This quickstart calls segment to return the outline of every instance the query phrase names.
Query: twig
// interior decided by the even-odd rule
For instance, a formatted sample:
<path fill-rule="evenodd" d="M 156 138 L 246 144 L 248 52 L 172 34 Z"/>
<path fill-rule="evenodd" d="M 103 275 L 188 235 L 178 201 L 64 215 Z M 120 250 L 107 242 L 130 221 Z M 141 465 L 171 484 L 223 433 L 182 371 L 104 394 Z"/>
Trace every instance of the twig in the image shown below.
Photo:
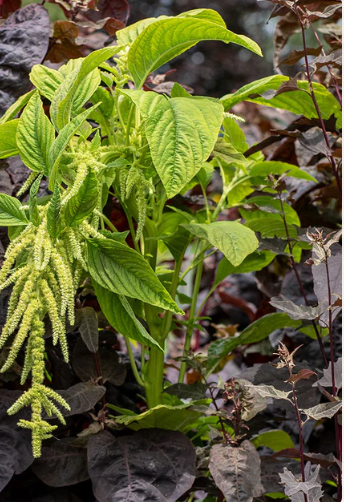
<path fill-rule="evenodd" d="M 210 393 L 211 398 L 214 406 L 217 412 L 219 412 L 220 411 L 218 407 L 214 396 L 213 391 L 205 376 L 202 373 L 202 377 L 204 381 L 204 382 L 208 389 Z M 219 416 L 219 421 L 221 428 L 224 440 L 227 444 L 228 440 L 228 435 L 225 429 L 222 417 Z"/>
<path fill-rule="evenodd" d="M 334 351 L 334 338 L 333 334 L 332 311 L 332 306 L 331 308 L 332 300 L 331 287 L 329 271 L 327 251 L 324 248 L 325 256 L 325 264 L 327 284 L 328 296 L 329 309 L 328 310 L 329 319 L 328 323 L 330 343 L 331 365 L 332 395 L 336 396 L 337 394 L 335 378 L 334 361 L 335 356 Z M 337 458 L 341 462 L 342 460 L 341 428 L 338 421 L 338 417 L 336 414 L 334 417 Z M 342 494 L 342 487 L 341 470 L 338 466 L 338 497 L 337 495 L 338 502 L 340 502 Z"/>
<path fill-rule="evenodd" d="M 299 285 L 300 290 L 305 302 L 306 306 L 309 306 L 309 304 L 305 290 L 301 279 L 299 275 L 293 255 L 291 241 L 287 224 L 284 210 L 284 206 L 281 195 L 281 192 L 278 191 L 281 208 L 281 215 L 284 225 L 286 233 L 287 239 L 290 255 L 289 259 Z M 322 341 L 315 321 L 313 318 L 312 323 L 323 358 L 326 368 L 328 367 L 328 361 Z"/>
<path fill-rule="evenodd" d="M 300 413 L 298 405 L 297 396 L 295 387 L 295 383 L 292 378 L 292 368 L 289 367 L 290 382 L 292 387 L 293 399 L 293 405 L 296 412 L 299 432 L 299 441 L 300 455 L 301 471 L 302 481 L 305 482 L 305 472 L 304 451 L 303 439 L 302 426 L 302 422 Z M 308 502 L 308 497 L 304 492 L 304 502 Z"/>
<path fill-rule="evenodd" d="M 337 97 L 342 108 L 342 99 L 338 84 L 334 75 L 332 71 L 331 65 L 329 63 L 325 65 L 328 69 L 331 79 L 336 91 Z M 321 52 L 324 57 L 326 57 L 326 54 L 323 48 L 323 46 L 317 32 L 314 27 L 312 23 L 308 20 L 310 26 L 318 43 L 321 48 Z M 301 8 L 300 10 L 303 12 Z"/>
<path fill-rule="evenodd" d="M 305 62 L 306 68 L 306 73 L 310 95 L 312 99 L 314 105 L 319 118 L 325 141 L 327 147 L 329 152 L 328 154 L 328 158 L 331 164 L 333 173 L 336 180 L 337 186 L 340 194 L 342 197 L 342 190 L 341 183 L 336 165 L 335 160 L 331 152 L 331 146 L 327 134 L 326 129 L 322 115 L 319 107 L 317 101 L 314 91 L 311 76 L 307 52 L 307 48 L 305 35 L 305 31 L 304 27 L 298 8 L 296 8 L 295 13 L 298 19 L 301 28 L 303 45 Z"/>

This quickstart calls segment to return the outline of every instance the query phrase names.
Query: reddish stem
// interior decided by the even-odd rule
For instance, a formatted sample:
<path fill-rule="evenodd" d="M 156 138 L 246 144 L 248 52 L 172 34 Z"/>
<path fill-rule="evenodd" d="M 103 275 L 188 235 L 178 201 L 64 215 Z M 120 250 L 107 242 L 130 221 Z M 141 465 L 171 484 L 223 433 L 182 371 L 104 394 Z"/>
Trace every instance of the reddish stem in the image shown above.
<path fill-rule="evenodd" d="M 334 360 L 335 356 L 334 351 L 334 340 L 333 331 L 332 314 L 332 310 L 331 306 L 332 302 L 331 286 L 330 279 L 328 261 L 328 257 L 326 253 L 326 249 L 324 249 L 325 255 L 325 263 L 327 283 L 328 296 L 329 310 L 329 319 L 328 323 L 329 331 L 330 344 L 331 362 L 331 369 L 332 391 L 333 396 L 337 396 L 337 392 L 335 379 Z M 335 431 L 336 443 L 337 457 L 340 462 L 342 462 L 342 451 L 341 432 L 341 428 L 338 421 L 338 417 L 336 414 L 334 417 Z M 342 501 L 341 500 L 342 494 L 342 487 L 341 470 L 338 466 L 338 493 L 337 498 L 338 502 Z"/>
<path fill-rule="evenodd" d="M 281 197 L 281 193 L 279 191 L 279 197 L 281 208 L 281 215 L 284 225 L 286 233 L 290 256 L 289 260 L 295 274 L 300 290 L 305 302 L 305 306 L 309 306 L 309 304 L 303 284 L 298 272 L 295 261 L 293 256 L 292 251 L 291 241 L 285 215 L 284 209 L 284 205 Z M 319 332 L 316 322 L 312 319 L 312 324 L 316 334 L 317 339 L 323 358 L 326 368 L 328 367 L 328 361 L 322 341 Z"/>
<path fill-rule="evenodd" d="M 292 389 L 293 397 L 293 405 L 296 412 L 297 419 L 299 432 L 299 443 L 300 455 L 301 471 L 302 481 L 305 482 L 305 467 L 304 450 L 303 439 L 302 426 L 302 422 L 300 412 L 298 406 L 297 396 L 295 388 L 295 382 L 292 381 L 292 370 L 289 366 L 289 372 Z M 308 497 L 304 492 L 304 502 L 308 502 Z"/>
<path fill-rule="evenodd" d="M 305 62 L 306 68 L 306 74 L 308 82 L 309 91 L 319 119 L 323 133 L 326 145 L 329 151 L 328 156 L 337 185 L 340 194 L 342 197 L 342 190 L 341 183 L 335 161 L 333 156 L 331 152 L 331 147 L 326 130 L 326 128 L 315 95 L 312 82 L 311 77 L 307 52 L 307 48 L 305 35 L 305 31 L 302 20 L 299 13 L 298 8 L 296 8 L 295 11 L 297 17 L 301 28 L 303 45 Z"/>

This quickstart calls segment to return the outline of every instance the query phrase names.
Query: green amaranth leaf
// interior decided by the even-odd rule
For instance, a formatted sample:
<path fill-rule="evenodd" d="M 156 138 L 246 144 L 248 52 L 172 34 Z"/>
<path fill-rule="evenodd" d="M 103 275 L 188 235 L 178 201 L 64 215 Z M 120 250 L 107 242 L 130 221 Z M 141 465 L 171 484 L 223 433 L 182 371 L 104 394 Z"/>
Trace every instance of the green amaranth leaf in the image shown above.
<path fill-rule="evenodd" d="M 19 200 L 15 198 L 5 194 L 0 193 L 0 226 L 5 226 L 9 227 L 14 226 L 19 226 L 26 225 L 28 222 L 25 212 L 21 208 L 21 204 Z"/>
<path fill-rule="evenodd" d="M 270 174 L 276 175 L 280 175 L 284 173 L 291 177 L 317 182 L 315 178 L 305 171 L 296 166 L 284 162 L 272 161 L 265 161 L 254 164 L 250 171 L 250 176 L 262 176 L 266 177 Z"/>
<path fill-rule="evenodd" d="M 61 210 L 61 203 L 60 190 L 58 185 L 56 182 L 54 189 L 53 195 L 47 213 L 47 227 L 49 234 L 52 238 L 56 238 L 60 233 L 62 229 L 62 224 L 60 212 Z"/>
<path fill-rule="evenodd" d="M 97 178 L 94 172 L 89 167 L 88 172 L 77 193 L 68 200 L 64 210 L 64 215 L 67 226 L 73 227 L 77 226 L 90 216 L 97 205 L 98 201 L 98 185 Z"/>
<path fill-rule="evenodd" d="M 87 86 L 83 87 L 82 83 L 88 76 L 94 70 L 102 63 L 111 57 L 119 51 L 122 48 L 118 46 L 112 46 L 94 51 L 82 60 L 81 66 L 76 68 L 65 81 L 66 82 L 57 94 L 59 94 L 59 100 L 56 100 L 54 109 L 55 111 L 55 120 L 56 124 L 59 129 L 66 126 L 70 119 L 73 101 L 79 99 L 81 104 L 90 97 L 90 91 L 95 90 L 93 86 L 96 77 L 96 73 L 92 74 L 91 80 L 87 80 Z M 80 103 L 78 107 L 82 106 Z"/>
<path fill-rule="evenodd" d="M 18 98 L 6 111 L 1 117 L 0 120 L 0 124 L 2 124 L 11 120 L 14 119 L 17 114 L 27 103 L 31 97 L 35 92 L 35 90 L 32 90 Z"/>
<path fill-rule="evenodd" d="M 245 223 L 245 227 L 249 228 L 255 232 L 259 232 L 264 239 L 264 237 L 268 238 L 277 237 L 284 239 L 287 239 L 287 237 L 284 223 L 282 218 L 276 218 L 272 216 L 262 218 L 256 218 L 252 219 Z M 296 228 L 292 225 L 287 225 L 289 236 L 294 239 L 297 239 L 298 236 Z"/>
<path fill-rule="evenodd" d="M 246 257 L 257 249 L 259 243 L 254 233 L 238 222 L 226 221 L 220 221 L 209 224 L 202 224 L 194 223 L 181 225 L 199 238 L 207 240 L 210 244 L 220 250 L 230 262 L 232 265 L 237 266 L 241 264 Z"/>
<path fill-rule="evenodd" d="M 181 431 L 190 424 L 196 421 L 201 414 L 200 412 L 190 409 L 191 404 L 185 404 L 177 406 L 159 405 L 141 414 L 116 416 L 114 419 L 118 424 L 122 424 L 136 431 L 142 429 L 157 428 L 170 430 Z"/>
<path fill-rule="evenodd" d="M 136 317 L 134 312 L 128 300 L 124 296 L 116 294 L 100 285 L 94 281 L 94 287 L 96 296 L 103 313 L 113 328 L 121 334 L 139 342 L 144 346 L 148 346 L 163 351 L 159 344 L 155 341 Z"/>
<path fill-rule="evenodd" d="M 15 119 L 10 121 L 0 124 L 0 158 L 3 159 L 13 156 L 17 155 L 19 153 L 16 142 L 16 134 L 19 122 L 19 119 Z"/>
<path fill-rule="evenodd" d="M 289 448 L 294 448 L 294 444 L 289 434 L 282 430 L 272 430 L 270 431 L 264 432 L 260 434 L 256 437 L 251 440 L 251 441 L 256 448 L 263 446 L 267 447 L 277 452 Z"/>
<path fill-rule="evenodd" d="M 90 273 L 93 279 L 102 286 L 117 294 L 134 298 L 158 307 L 177 313 L 183 313 L 172 299 L 167 291 L 163 286 L 152 269 L 142 255 L 125 245 L 110 239 L 90 239 L 88 242 L 88 264 Z"/>
<path fill-rule="evenodd" d="M 76 133 L 82 124 L 97 107 L 99 105 L 95 105 L 80 114 L 76 117 L 62 129 L 52 145 L 49 154 L 50 173 L 49 176 L 49 189 L 53 191 L 55 184 L 57 174 L 57 170 L 60 159 L 69 142 Z"/>
<path fill-rule="evenodd" d="M 32 171 L 38 172 L 42 172 L 47 175 L 49 171 L 49 152 L 55 138 L 55 132 L 53 126 L 44 112 L 42 102 L 39 93 L 35 92 L 33 96 L 31 97 L 20 118 L 16 136 L 19 153 L 22 160 Z"/>
<path fill-rule="evenodd" d="M 219 262 L 213 287 L 215 287 L 219 284 L 228 276 L 232 274 L 243 273 L 248 273 L 253 271 L 257 271 L 261 270 L 269 264 L 273 260 L 276 255 L 269 251 L 263 251 L 259 252 L 255 252 L 247 256 L 240 265 L 236 267 L 231 264 L 225 257 Z"/>
<path fill-rule="evenodd" d="M 163 15 L 156 18 L 149 18 L 141 20 L 117 32 L 116 35 L 119 45 L 127 45 L 132 43 L 142 32 L 147 26 L 163 19 L 171 19 L 175 17 L 172 17 Z M 212 21 L 226 28 L 226 26 L 222 18 L 216 11 L 209 9 L 195 9 L 176 16 L 177 18 L 186 17 L 195 17 L 207 19 Z"/>
<path fill-rule="evenodd" d="M 197 173 L 210 155 L 216 142 L 223 118 L 223 108 L 218 102 L 206 99 L 188 98 L 179 98 L 167 99 L 163 96 L 152 92 L 132 91 L 124 92 L 136 103 L 145 121 L 145 129 L 154 165 L 160 177 L 169 198 L 180 192 L 184 187 Z"/>
<path fill-rule="evenodd" d="M 196 15 L 192 16 L 180 17 L 160 20 L 148 25 L 135 40 L 131 46 L 128 56 L 128 67 L 137 88 L 141 88 L 149 74 L 175 57 L 181 54 L 202 40 L 220 40 L 226 43 L 231 42 L 247 48 L 259 55 L 262 55 L 258 45 L 247 37 L 235 34 L 225 28 L 223 21 L 218 15 L 207 16 L 204 9 L 202 18 Z"/>
<path fill-rule="evenodd" d="M 310 119 L 319 117 L 313 103 L 311 96 L 304 91 L 308 91 L 308 82 L 304 81 L 298 81 L 298 86 L 301 91 L 293 91 L 284 93 L 270 99 L 266 99 L 262 95 L 268 91 L 277 90 L 283 82 L 289 81 L 289 77 L 281 75 L 274 75 L 256 81 L 246 85 L 233 94 L 225 95 L 221 100 L 224 106 L 225 110 L 229 110 L 235 105 L 243 101 L 247 101 L 268 106 L 287 110 L 298 115 L 303 115 Z M 323 85 L 317 83 L 313 83 L 314 91 L 321 114 L 324 119 L 328 120 L 333 113 L 338 120 L 342 116 L 339 102 L 336 99 Z"/>
<path fill-rule="evenodd" d="M 257 210 L 250 211 L 245 209 L 245 207 L 239 207 L 239 211 L 242 217 L 247 221 L 254 219 L 261 219 L 270 218 L 277 219 L 280 223 L 282 220 L 282 210 L 280 201 L 270 196 L 264 196 L 251 197 L 243 202 L 257 206 Z M 298 214 L 286 201 L 283 205 L 283 209 L 287 224 L 292 225 L 300 226 L 300 220 Z"/>
<path fill-rule="evenodd" d="M 30 73 L 29 77 L 34 86 L 39 90 L 40 94 L 47 98 L 51 102 L 57 89 L 64 79 L 63 75 L 58 71 L 39 64 L 40 65 L 34 65 Z"/>
<path fill-rule="evenodd" d="M 68 121 L 64 116 L 65 108 L 62 106 L 65 99 L 71 90 L 80 71 L 81 61 L 79 61 L 79 65 L 73 67 L 72 71 L 66 75 L 65 79 L 56 91 L 52 100 L 50 108 L 50 115 L 56 129 L 59 130 L 62 128 L 68 123 L 70 115 L 68 117 Z M 82 81 L 79 84 L 73 97 L 70 102 L 66 104 L 72 108 L 68 111 L 72 116 L 77 114 L 81 111 L 82 107 L 92 96 L 100 84 L 100 71 L 96 68 L 86 75 Z"/>
<path fill-rule="evenodd" d="M 281 313 L 274 313 L 266 315 L 254 322 L 249 326 L 237 337 L 228 339 L 218 340 L 211 344 L 208 351 L 209 362 L 210 366 L 227 355 L 240 345 L 256 343 L 268 337 L 273 331 L 287 327 L 297 328 L 302 325 L 300 320 L 292 320 L 287 314 Z"/>

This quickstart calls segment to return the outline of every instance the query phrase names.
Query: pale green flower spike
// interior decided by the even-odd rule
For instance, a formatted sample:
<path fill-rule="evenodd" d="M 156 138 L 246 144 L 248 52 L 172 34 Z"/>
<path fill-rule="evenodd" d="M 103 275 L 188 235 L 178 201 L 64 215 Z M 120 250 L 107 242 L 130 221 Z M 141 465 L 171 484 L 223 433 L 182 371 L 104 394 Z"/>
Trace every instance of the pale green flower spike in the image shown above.
<path fill-rule="evenodd" d="M 83 271 L 87 267 L 85 256 L 86 248 L 85 237 L 96 236 L 104 238 L 90 223 L 84 221 L 77 227 L 65 229 L 57 238 L 51 238 L 48 229 L 48 211 L 51 202 L 38 208 L 40 219 L 38 227 L 30 223 L 10 244 L 5 254 L 5 260 L 0 273 L 0 290 L 12 285 L 12 292 L 9 300 L 6 322 L 0 337 L 0 349 L 8 343 L 12 335 L 11 345 L 7 347 L 8 356 L 0 371 L 4 372 L 10 369 L 22 347 L 27 344 L 21 378 L 22 386 L 31 373 L 31 388 L 22 395 L 8 410 L 8 414 L 15 414 L 23 407 L 30 406 L 32 410 L 31 421 L 19 420 L 19 426 L 32 430 L 32 444 L 34 457 L 40 457 L 42 440 L 49 438 L 57 426 L 53 426 L 41 417 L 43 411 L 49 416 L 57 417 L 60 422 L 64 423 L 63 413 L 55 403 L 69 410 L 67 402 L 57 393 L 43 384 L 45 376 L 45 366 L 44 319 L 47 314 L 52 324 L 54 346 L 59 343 L 65 362 L 69 360 L 68 348 L 65 325 L 67 316 L 71 325 L 75 324 L 74 299 Z M 79 163 L 74 184 L 67 189 L 62 202 L 68 201 L 78 190 L 88 171 L 86 163 Z"/>
<path fill-rule="evenodd" d="M 22 186 L 18 192 L 17 191 L 16 197 L 19 197 L 25 193 L 30 187 L 39 175 L 39 173 L 33 172 L 31 172 L 27 179 Z"/>
<path fill-rule="evenodd" d="M 62 423 L 65 423 L 63 416 L 56 406 L 51 400 L 55 401 L 66 409 L 70 410 L 68 403 L 58 394 L 51 389 L 43 385 L 44 377 L 44 323 L 40 318 L 42 314 L 39 308 L 37 308 L 38 301 L 35 300 L 35 312 L 32 317 L 29 343 L 23 370 L 26 377 L 31 370 L 32 374 L 32 385 L 31 389 L 23 393 L 21 397 L 11 406 L 8 412 L 11 416 L 16 413 L 25 406 L 31 405 L 32 410 L 31 421 L 23 420 L 19 420 L 18 426 L 32 430 L 32 440 L 33 456 L 36 458 L 41 455 L 42 440 L 51 437 L 51 432 L 57 428 L 57 426 L 53 426 L 41 418 L 43 408 L 50 417 L 54 413 Z"/>

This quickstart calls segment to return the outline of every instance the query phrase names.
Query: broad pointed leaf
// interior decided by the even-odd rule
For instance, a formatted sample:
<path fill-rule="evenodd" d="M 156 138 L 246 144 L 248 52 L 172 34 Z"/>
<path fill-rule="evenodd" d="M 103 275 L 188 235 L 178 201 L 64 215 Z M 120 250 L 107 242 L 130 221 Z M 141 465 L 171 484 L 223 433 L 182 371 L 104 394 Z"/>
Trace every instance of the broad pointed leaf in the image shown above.
<path fill-rule="evenodd" d="M 249 326 L 236 338 L 217 340 L 210 345 L 208 352 L 208 356 L 210 360 L 210 364 L 216 362 L 216 359 L 220 359 L 224 357 L 237 347 L 241 345 L 258 342 L 268 337 L 273 331 L 287 327 L 297 328 L 301 325 L 301 321 L 292 320 L 287 314 L 281 313 L 275 313 L 266 315 L 254 322 Z"/>
<path fill-rule="evenodd" d="M 54 128 L 45 114 L 43 109 L 43 105 L 38 92 L 36 92 L 29 101 L 20 118 L 16 137 L 17 145 L 22 161 L 33 171 L 48 174 L 49 170 L 49 152 L 55 138 L 55 133 Z"/>
<path fill-rule="evenodd" d="M 145 259 L 139 253 L 125 245 L 110 239 L 90 239 L 88 242 L 88 264 L 90 273 L 93 279 L 103 287 L 108 289 L 116 294 L 138 299 L 142 301 L 176 313 L 182 313 L 161 283 Z"/>
<path fill-rule="evenodd" d="M 24 94 L 13 103 L 6 111 L 2 116 L 0 119 L 0 124 L 2 124 L 11 120 L 15 118 L 15 117 L 23 107 L 24 107 L 35 92 L 35 90 L 33 90 L 29 92 Z"/>
<path fill-rule="evenodd" d="M 285 162 L 271 161 L 265 161 L 263 162 L 259 162 L 253 165 L 253 166 L 250 170 L 250 176 L 261 176 L 268 177 L 269 174 L 278 175 L 285 173 L 289 176 L 299 179 L 303 179 L 315 182 L 318 182 L 315 178 L 305 171 L 296 166 Z"/>
<path fill-rule="evenodd" d="M 308 81 L 298 81 L 299 91 L 286 92 L 275 97 L 272 97 L 283 82 L 289 81 L 289 77 L 278 75 L 274 75 L 253 82 L 244 86 L 233 94 L 228 94 L 221 99 L 224 106 L 225 110 L 231 109 L 234 105 L 243 101 L 247 101 L 277 108 L 285 109 L 298 115 L 304 115 L 308 118 L 318 118 L 317 112 L 314 106 L 311 96 L 303 91 L 308 91 Z M 341 116 L 341 109 L 339 103 L 333 95 L 322 85 L 317 83 L 313 83 L 314 91 L 321 114 L 324 119 L 328 119 L 333 113 L 338 120 Z"/>
<path fill-rule="evenodd" d="M 28 222 L 25 212 L 21 208 L 21 204 L 19 200 L 15 198 L 5 194 L 0 194 L 0 226 L 17 226 L 26 225 Z"/>
<path fill-rule="evenodd" d="M 0 124 L 0 158 L 3 159 L 13 156 L 17 155 L 19 153 L 16 141 L 16 134 L 19 122 L 19 119 L 15 119 L 10 121 Z"/>
<path fill-rule="evenodd" d="M 252 502 L 253 498 L 261 496 L 264 492 L 260 479 L 261 475 L 260 462 L 260 458 L 255 448 L 249 441 L 245 440 L 237 447 L 227 444 L 216 444 L 211 447 L 210 453 L 209 470 L 216 484 L 223 494 L 227 502 Z"/>
<path fill-rule="evenodd" d="M 134 430 L 147 429 L 158 427 L 164 429 L 184 432 L 185 427 L 197 420 L 201 414 L 199 411 L 196 411 L 191 408 L 192 404 L 183 404 L 177 406 L 159 405 L 145 412 L 140 414 L 116 416 L 114 419 L 118 424 L 122 424 Z"/>
<path fill-rule="evenodd" d="M 218 266 L 214 283 L 212 287 L 216 287 L 219 284 L 228 276 L 232 274 L 245 273 L 262 270 L 265 267 L 275 258 L 275 254 L 269 251 L 253 252 L 245 258 L 241 264 L 236 267 L 231 264 L 225 257 L 221 260 Z"/>
<path fill-rule="evenodd" d="M 154 165 L 170 198 L 179 193 L 190 180 L 195 176 L 212 152 L 215 143 L 221 126 L 223 115 L 223 108 L 218 102 L 205 99 L 189 98 L 179 98 L 167 99 L 163 96 L 153 92 L 131 91 L 126 92 L 139 108 L 142 115 L 145 120 L 145 129 Z"/>
<path fill-rule="evenodd" d="M 98 319 L 97 314 L 92 307 L 85 307 L 76 311 L 76 322 L 78 326 L 79 331 L 83 341 L 87 347 L 90 352 L 95 353 L 97 352 L 99 344 L 98 323 Z"/>
<path fill-rule="evenodd" d="M 234 266 L 240 265 L 246 257 L 257 249 L 259 243 L 254 233 L 250 230 L 238 222 L 224 221 L 220 221 L 209 224 L 202 224 L 194 223 L 181 225 L 190 232 L 198 237 L 198 238 L 207 240 L 210 244 L 219 249 Z"/>
<path fill-rule="evenodd" d="M 57 89 L 64 79 L 63 75 L 59 72 L 55 70 L 42 65 L 35 65 L 32 69 L 29 77 L 31 81 L 34 85 L 39 91 L 41 95 L 52 101 L 52 100 Z"/>
<path fill-rule="evenodd" d="M 124 296 L 115 294 L 115 293 L 101 286 L 96 282 L 94 282 L 94 287 L 97 298 L 103 313 L 113 328 L 114 328 L 121 334 L 139 342 L 143 345 L 162 350 L 159 344 L 150 335 L 142 324 L 136 317 L 134 312 L 129 302 Z"/>
<path fill-rule="evenodd" d="M 323 387 L 332 387 L 332 362 L 329 362 L 329 366 L 323 370 L 323 377 L 313 384 L 313 387 L 320 385 Z M 342 385 L 342 356 L 336 361 L 334 363 L 334 379 L 336 389 L 341 389 Z"/>
<path fill-rule="evenodd" d="M 262 54 L 258 45 L 247 37 L 235 34 L 224 27 L 223 22 L 219 24 L 218 17 L 201 18 L 196 16 L 187 16 L 169 19 L 162 19 L 147 26 L 144 30 L 135 40 L 131 46 L 128 57 L 128 65 L 134 81 L 137 88 L 141 88 L 148 75 L 155 70 L 193 46 L 200 41 L 205 40 L 220 40 L 226 43 L 234 43 L 242 46 L 260 55 Z"/>
<path fill-rule="evenodd" d="M 80 107 L 90 96 L 90 88 L 94 93 L 93 81 L 97 79 L 96 73 L 93 74 L 91 80 L 88 80 L 87 88 L 82 91 L 82 83 L 88 76 L 94 70 L 102 63 L 118 52 L 121 48 L 118 46 L 110 46 L 93 52 L 83 59 L 80 68 L 75 68 L 67 82 L 62 84 L 63 88 L 60 93 L 58 92 L 60 101 L 55 103 L 55 118 L 56 124 L 59 129 L 67 125 L 69 121 L 72 108 L 73 101 L 77 99 L 78 92 L 83 95 L 80 101 Z"/>
<path fill-rule="evenodd" d="M 317 420 L 324 418 L 331 418 L 341 409 L 342 405 L 342 401 L 336 401 L 320 404 L 311 408 L 305 409 L 301 409 L 302 413 L 306 414 L 310 418 Z"/>
<path fill-rule="evenodd" d="M 286 449 L 290 448 L 294 448 L 294 444 L 289 434 L 282 430 L 272 430 L 261 433 L 256 437 L 251 440 L 254 446 L 257 448 L 261 446 L 265 446 L 277 452 Z"/>
<path fill-rule="evenodd" d="M 94 494 L 99 502 L 158 502 L 175 501 L 191 488 L 196 476 L 196 457 L 194 447 L 188 438 L 180 432 L 157 429 L 138 431 L 131 436 L 115 437 L 108 432 L 102 432 L 90 438 L 88 445 L 88 467 L 93 487 Z"/>

